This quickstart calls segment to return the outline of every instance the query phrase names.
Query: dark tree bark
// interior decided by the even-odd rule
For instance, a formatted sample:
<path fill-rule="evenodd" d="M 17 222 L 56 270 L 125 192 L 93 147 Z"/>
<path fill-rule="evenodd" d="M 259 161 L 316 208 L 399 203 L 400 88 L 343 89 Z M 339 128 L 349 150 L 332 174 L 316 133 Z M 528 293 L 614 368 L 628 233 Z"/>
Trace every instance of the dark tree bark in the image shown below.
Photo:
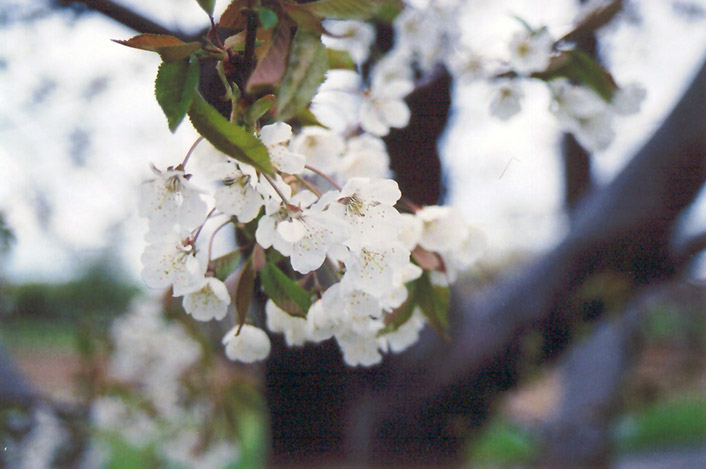
<path fill-rule="evenodd" d="M 596 327 L 591 337 L 566 356 L 558 368 L 563 387 L 562 397 L 557 407 L 543 428 L 543 446 L 536 467 L 557 467 L 592 468 L 609 467 L 612 459 L 612 449 L 610 427 L 621 396 L 619 391 L 625 373 L 631 366 L 640 349 L 640 341 L 638 336 L 639 322 L 644 315 L 638 305 L 629 308 L 623 316 L 603 323 Z"/>

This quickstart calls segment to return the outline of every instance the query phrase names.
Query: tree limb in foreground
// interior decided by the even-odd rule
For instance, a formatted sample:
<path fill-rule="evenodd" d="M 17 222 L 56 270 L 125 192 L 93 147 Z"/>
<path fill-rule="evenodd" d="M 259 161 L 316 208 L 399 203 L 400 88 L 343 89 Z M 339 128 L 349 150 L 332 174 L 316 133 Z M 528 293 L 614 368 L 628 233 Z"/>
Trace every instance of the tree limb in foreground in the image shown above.
<path fill-rule="evenodd" d="M 348 442 L 359 459 L 399 463 L 406 460 L 439 464 L 457 459 L 465 435 L 454 422 L 470 417 L 479 407 L 478 399 L 490 401 L 514 378 L 523 359 L 520 343 L 522 338 L 550 321 L 573 320 L 582 314 L 576 295 L 586 283 L 605 273 L 624 279 L 628 299 L 646 285 L 672 278 L 684 268 L 683 257 L 676 250 L 676 224 L 682 211 L 691 204 L 706 180 L 706 69 L 704 63 L 684 96 L 659 129 L 611 184 L 595 191 L 580 204 L 572 230 L 559 245 L 534 264 L 494 287 L 491 293 L 478 302 L 465 301 L 460 307 L 464 312 L 451 327 L 453 339 L 450 345 L 436 338 L 393 360 L 388 369 L 393 370 L 385 385 L 367 394 L 357 405 L 369 411 L 354 415 Z M 487 409 L 489 402 L 481 402 L 480 407 Z"/>

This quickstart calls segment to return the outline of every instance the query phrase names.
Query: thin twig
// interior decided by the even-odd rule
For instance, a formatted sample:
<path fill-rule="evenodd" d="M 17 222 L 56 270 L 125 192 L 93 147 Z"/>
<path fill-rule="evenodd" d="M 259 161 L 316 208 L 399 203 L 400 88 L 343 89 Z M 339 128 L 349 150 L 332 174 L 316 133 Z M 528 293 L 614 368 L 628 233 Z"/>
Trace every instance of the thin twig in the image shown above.
<path fill-rule="evenodd" d="M 315 194 L 320 198 L 322 195 L 322 191 L 317 187 L 302 177 L 298 175 L 294 175 L 297 180 L 306 186 L 309 190 Z"/>
<path fill-rule="evenodd" d="M 289 206 L 291 205 L 288 199 L 282 192 L 271 177 L 265 173 L 262 173 L 262 174 L 272 187 L 281 199 L 285 205 Z"/>
<path fill-rule="evenodd" d="M 217 227 L 213 232 L 210 237 L 208 245 L 207 256 L 208 262 L 211 262 L 211 257 L 213 240 L 218 231 L 219 231 L 224 227 L 231 223 L 231 220 L 229 219 Z"/>
<path fill-rule="evenodd" d="M 188 151 L 181 165 L 182 168 L 185 168 L 187 163 L 191 156 L 193 152 L 198 145 L 204 138 L 203 136 L 199 136 L 192 145 Z"/>
<path fill-rule="evenodd" d="M 201 232 L 206 223 L 209 219 L 214 213 L 216 209 L 214 207 L 207 215 L 206 219 L 204 221 L 198 228 L 191 241 L 192 244 L 196 244 L 195 243 Z"/>
<path fill-rule="evenodd" d="M 335 188 L 340 191 L 342 190 L 341 186 L 334 180 L 329 176 L 320 170 L 317 169 L 309 165 L 305 165 L 305 168 L 311 171 L 325 179 L 328 182 Z"/>

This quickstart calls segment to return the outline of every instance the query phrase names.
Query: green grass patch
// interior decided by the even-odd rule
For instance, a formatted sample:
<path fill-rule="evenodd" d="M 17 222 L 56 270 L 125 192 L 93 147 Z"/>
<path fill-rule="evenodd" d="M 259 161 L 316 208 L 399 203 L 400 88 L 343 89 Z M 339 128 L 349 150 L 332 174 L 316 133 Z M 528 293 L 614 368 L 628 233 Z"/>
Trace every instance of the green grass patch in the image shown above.
<path fill-rule="evenodd" d="M 701 396 L 697 397 L 690 396 L 657 403 L 645 409 L 641 412 L 626 417 L 619 422 L 616 428 L 616 444 L 619 451 L 624 453 L 663 447 L 688 446 L 706 443 L 706 397 Z"/>
<path fill-rule="evenodd" d="M 468 457 L 473 467 L 528 465 L 538 452 L 539 440 L 528 431 L 510 422 L 503 420 L 497 420 L 490 423 L 478 438 L 471 442 L 468 449 Z"/>
<path fill-rule="evenodd" d="M 36 349 L 55 349 L 69 350 L 75 348 L 76 342 L 76 327 L 67 321 L 63 321 L 40 319 L 15 319 L 11 320 L 4 320 L 0 326 L 0 341 L 6 348 L 11 349 L 31 348 Z"/>

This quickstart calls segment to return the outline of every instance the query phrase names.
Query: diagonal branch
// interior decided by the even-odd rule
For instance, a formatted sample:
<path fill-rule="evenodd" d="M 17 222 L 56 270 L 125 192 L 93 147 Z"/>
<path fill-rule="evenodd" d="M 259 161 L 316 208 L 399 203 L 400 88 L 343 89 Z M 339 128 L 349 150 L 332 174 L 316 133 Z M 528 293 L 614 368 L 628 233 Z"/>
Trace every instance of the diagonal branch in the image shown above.
<path fill-rule="evenodd" d="M 463 303 L 464 314 L 452 328 L 455 340 L 449 347 L 439 341 L 417 348 L 417 352 L 399 357 L 388 386 L 374 395 L 371 418 L 374 422 L 367 446 L 375 460 L 427 459 L 439 462 L 439 457 L 456 458 L 464 437 L 455 433 L 453 423 L 459 416 L 468 418 L 477 407 L 473 401 L 487 389 L 485 399 L 491 400 L 502 389 L 513 383 L 523 359 L 520 339 L 548 322 L 580 319 L 582 305 L 577 303 L 577 294 L 582 286 L 598 275 L 610 273 L 624 279 L 627 286 L 625 296 L 629 299 L 641 286 L 675 277 L 680 267 L 672 251 L 675 227 L 678 216 L 695 198 L 706 179 L 706 75 L 706 61 L 682 99 L 657 132 L 610 185 L 592 194 L 578 207 L 575 224 L 562 243 L 535 264 L 500 284 L 479 304 Z"/>
<path fill-rule="evenodd" d="M 85 8 L 86 10 L 99 12 L 121 24 L 140 33 L 159 34 L 168 35 L 183 36 L 177 31 L 173 31 L 137 13 L 131 9 L 118 4 L 110 0 L 52 0 L 58 7 L 76 7 Z"/>

